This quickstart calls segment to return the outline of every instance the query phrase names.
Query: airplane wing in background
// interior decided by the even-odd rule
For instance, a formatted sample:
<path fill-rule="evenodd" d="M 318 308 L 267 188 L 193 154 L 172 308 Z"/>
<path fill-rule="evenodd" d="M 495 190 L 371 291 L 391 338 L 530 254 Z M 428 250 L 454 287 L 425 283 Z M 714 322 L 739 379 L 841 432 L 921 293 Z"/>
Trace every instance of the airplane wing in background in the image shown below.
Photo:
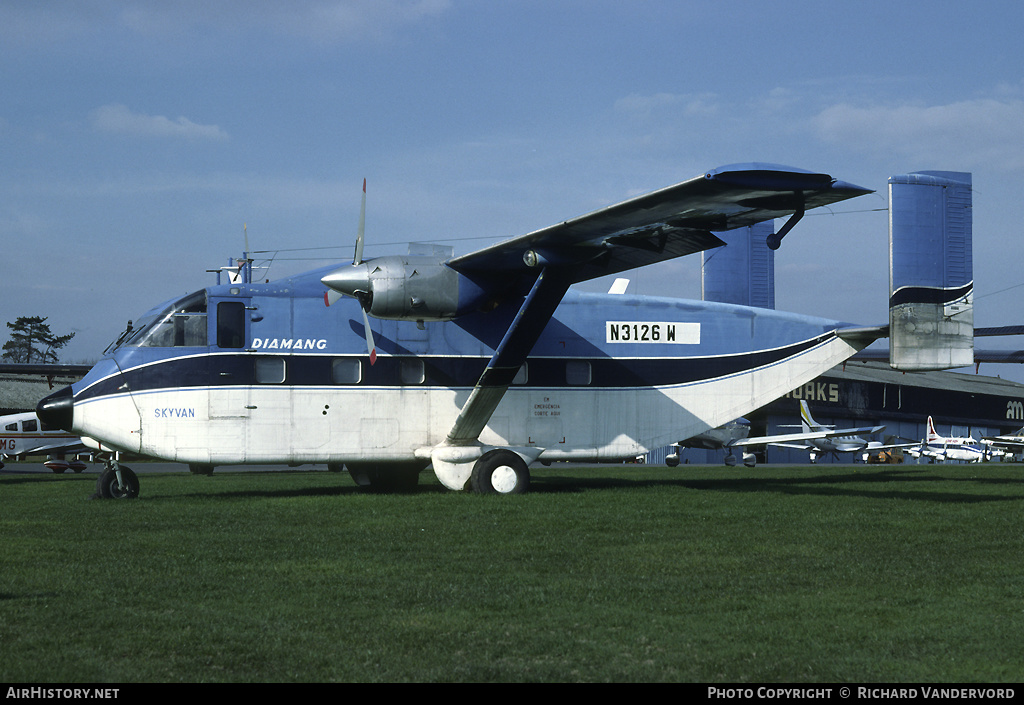
<path fill-rule="evenodd" d="M 811 449 L 811 445 L 797 445 L 801 441 L 805 441 L 846 436 L 855 436 L 863 434 L 872 435 L 883 431 L 886 426 L 876 426 L 874 427 L 863 427 L 814 432 L 786 434 L 772 436 L 756 437 L 737 440 L 729 445 L 740 447 L 759 445 L 777 445 L 801 449 Z"/>

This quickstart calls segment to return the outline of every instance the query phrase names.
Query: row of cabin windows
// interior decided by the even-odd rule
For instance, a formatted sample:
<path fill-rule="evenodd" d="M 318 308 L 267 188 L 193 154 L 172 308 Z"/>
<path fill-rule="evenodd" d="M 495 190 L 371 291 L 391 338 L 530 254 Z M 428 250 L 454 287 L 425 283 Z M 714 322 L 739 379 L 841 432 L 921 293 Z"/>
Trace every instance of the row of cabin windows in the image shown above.
<path fill-rule="evenodd" d="M 21 427 L 20 432 L 27 432 L 50 431 L 61 430 L 56 427 L 43 423 L 37 423 L 37 419 L 28 419 L 20 422 Z M 19 422 L 12 422 L 5 425 L 5 431 L 10 432 L 19 432 Z"/>
<path fill-rule="evenodd" d="M 283 384 L 286 380 L 286 359 L 282 357 L 261 357 L 256 359 L 255 374 L 256 382 L 260 384 Z M 350 358 L 339 358 L 332 361 L 331 383 L 343 385 L 359 384 L 362 380 L 363 360 Z M 426 381 L 424 362 L 417 359 L 401 359 L 399 363 L 399 377 L 401 385 L 419 385 Z M 591 383 L 591 364 L 586 361 L 566 361 L 565 382 L 572 386 L 585 386 Z M 528 382 L 528 367 L 525 363 L 520 369 L 513 381 L 513 385 L 522 385 Z"/>

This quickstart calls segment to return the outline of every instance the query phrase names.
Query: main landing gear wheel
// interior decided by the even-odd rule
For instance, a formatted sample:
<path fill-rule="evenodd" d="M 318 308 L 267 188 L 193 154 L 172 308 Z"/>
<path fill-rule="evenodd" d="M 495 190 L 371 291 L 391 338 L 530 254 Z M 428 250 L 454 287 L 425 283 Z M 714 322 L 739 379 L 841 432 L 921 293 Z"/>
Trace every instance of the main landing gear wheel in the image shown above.
<path fill-rule="evenodd" d="M 473 491 L 482 494 L 522 494 L 528 490 L 530 482 L 530 474 L 526 462 L 518 455 L 511 451 L 498 449 L 488 452 L 476 461 L 470 479 L 470 484 Z"/>
<path fill-rule="evenodd" d="M 128 466 L 120 466 L 119 470 L 121 477 L 119 482 L 116 470 L 108 468 L 102 471 L 97 481 L 95 497 L 106 499 L 130 499 L 138 497 L 140 485 L 136 475 Z"/>

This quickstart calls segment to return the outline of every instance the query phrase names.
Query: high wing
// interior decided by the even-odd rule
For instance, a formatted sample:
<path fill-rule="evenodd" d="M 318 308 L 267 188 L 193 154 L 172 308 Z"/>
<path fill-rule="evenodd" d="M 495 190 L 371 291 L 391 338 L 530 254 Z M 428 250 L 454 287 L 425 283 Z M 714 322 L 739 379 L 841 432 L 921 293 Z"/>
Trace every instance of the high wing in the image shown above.
<path fill-rule="evenodd" d="M 466 403 L 442 447 L 429 450 L 436 471 L 444 483 L 460 487 L 465 477 L 455 467 L 466 459 L 458 449 L 473 445 L 571 284 L 690 254 L 725 244 L 711 231 L 723 231 L 781 217 L 790 217 L 778 233 L 769 237 L 769 246 L 775 248 L 806 210 L 872 192 L 823 174 L 769 164 L 745 164 L 722 167 L 683 182 L 447 261 L 447 266 L 468 278 L 526 293 L 524 302 Z"/>
<path fill-rule="evenodd" d="M 813 446 L 788 445 L 803 441 L 846 436 L 856 436 L 862 434 L 877 434 L 884 430 L 886 426 L 875 426 L 802 433 L 798 433 L 740 439 L 730 444 L 732 446 L 742 447 L 756 445 L 787 445 L 792 448 L 807 449 Z"/>
<path fill-rule="evenodd" d="M 686 181 L 450 260 L 448 266 L 465 274 L 527 273 L 531 269 L 550 265 L 564 271 L 571 284 L 724 245 L 711 231 L 724 231 L 777 218 L 794 216 L 779 233 L 783 235 L 806 210 L 872 192 L 866 189 L 837 180 L 827 175 L 777 165 L 752 163 L 722 167 Z"/>
<path fill-rule="evenodd" d="M 1014 433 L 999 436 L 989 437 L 984 437 L 980 440 L 984 444 L 1000 448 L 1013 449 L 1024 449 L 1024 428 L 1023 428 Z"/>

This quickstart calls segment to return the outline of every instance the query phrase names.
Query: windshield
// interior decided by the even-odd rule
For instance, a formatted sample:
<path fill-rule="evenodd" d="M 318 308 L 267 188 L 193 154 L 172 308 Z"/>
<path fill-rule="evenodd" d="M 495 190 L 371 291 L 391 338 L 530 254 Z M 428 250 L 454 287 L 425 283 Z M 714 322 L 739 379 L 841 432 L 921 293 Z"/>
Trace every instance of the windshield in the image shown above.
<path fill-rule="evenodd" d="M 120 344 L 135 347 L 207 347 L 207 305 L 206 290 L 201 290 L 179 300 L 157 314 L 148 316 L 139 321 L 139 326 L 130 332 L 129 336 Z"/>

